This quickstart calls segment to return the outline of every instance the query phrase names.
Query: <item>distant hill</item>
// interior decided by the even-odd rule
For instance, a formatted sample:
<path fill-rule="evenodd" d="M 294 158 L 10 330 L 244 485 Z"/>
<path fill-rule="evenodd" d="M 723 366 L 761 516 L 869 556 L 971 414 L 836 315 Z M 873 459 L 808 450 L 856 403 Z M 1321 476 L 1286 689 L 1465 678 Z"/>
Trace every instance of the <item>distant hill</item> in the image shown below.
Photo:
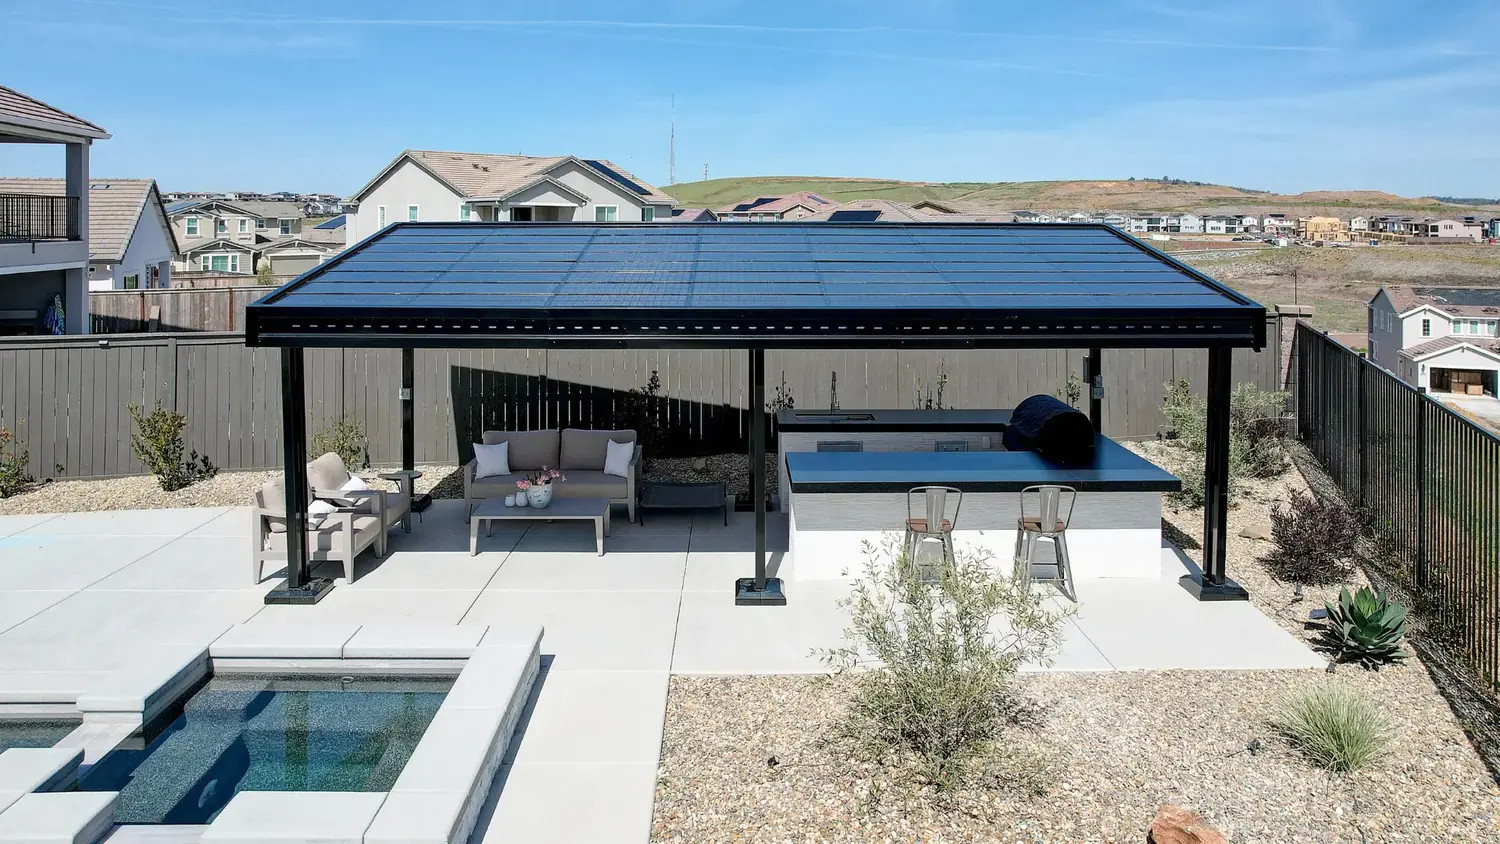
<path fill-rule="evenodd" d="M 1013 182 L 933 183 L 874 179 L 785 176 L 716 179 L 672 185 L 663 189 L 685 206 L 715 208 L 761 196 L 809 190 L 839 202 L 861 199 L 884 199 L 907 203 L 929 200 L 955 204 L 964 210 L 979 211 L 1039 209 L 1192 211 L 1202 213 L 1245 213 L 1286 211 L 1301 214 L 1361 214 L 1406 213 L 1449 215 L 1469 213 L 1500 214 L 1500 205 L 1475 205 L 1444 202 L 1432 197 L 1410 198 L 1377 191 L 1319 191 L 1282 195 L 1233 187 L 1168 180 L 1096 180 Z"/>

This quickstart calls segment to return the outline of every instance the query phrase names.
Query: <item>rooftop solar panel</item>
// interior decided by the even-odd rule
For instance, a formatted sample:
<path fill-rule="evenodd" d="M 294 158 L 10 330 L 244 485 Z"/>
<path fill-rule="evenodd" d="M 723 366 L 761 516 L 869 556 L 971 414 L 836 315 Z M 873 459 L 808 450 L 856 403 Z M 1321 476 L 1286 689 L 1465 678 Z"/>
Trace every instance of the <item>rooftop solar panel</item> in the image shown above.
<path fill-rule="evenodd" d="M 598 343 L 744 348 L 751 344 L 799 347 L 820 343 L 832 347 L 888 346 L 894 337 L 918 346 L 1051 344 L 1059 347 L 1259 345 L 1266 334 L 1263 308 L 1116 230 L 1104 226 L 855 222 L 835 221 L 721 225 L 537 223 L 399 224 L 248 307 L 247 342 L 258 345 L 554 345 L 568 347 Z"/>
<path fill-rule="evenodd" d="M 315 226 L 316 229 L 335 229 L 345 225 L 347 215 L 339 215 Z"/>
<path fill-rule="evenodd" d="M 587 165 L 614 181 L 639 195 L 648 195 L 649 191 L 633 181 L 628 179 L 599 160 L 584 160 Z"/>
<path fill-rule="evenodd" d="M 831 212 L 828 218 L 829 222 L 872 222 L 880 219 L 881 212 L 877 210 L 841 210 Z"/>

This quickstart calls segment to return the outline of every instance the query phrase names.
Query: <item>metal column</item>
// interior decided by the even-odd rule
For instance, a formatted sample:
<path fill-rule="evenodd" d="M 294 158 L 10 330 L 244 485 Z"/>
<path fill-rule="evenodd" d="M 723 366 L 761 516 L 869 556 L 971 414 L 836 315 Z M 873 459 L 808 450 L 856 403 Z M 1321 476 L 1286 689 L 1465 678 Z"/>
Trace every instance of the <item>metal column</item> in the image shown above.
<path fill-rule="evenodd" d="M 1102 431 L 1102 406 L 1103 392 L 1102 369 L 1102 351 L 1098 348 L 1091 348 L 1088 352 L 1086 371 L 1086 376 L 1089 404 L 1089 415 L 1096 433 Z"/>
<path fill-rule="evenodd" d="M 1248 600 L 1247 590 L 1226 576 L 1227 516 L 1229 500 L 1229 446 L 1231 380 L 1231 350 L 1227 348 L 1213 348 L 1209 350 L 1204 488 L 1204 516 L 1202 566 L 1202 575 L 1184 575 L 1180 580 L 1181 585 L 1200 600 Z"/>
<path fill-rule="evenodd" d="M 766 563 L 766 488 L 765 465 L 766 439 L 765 376 L 764 349 L 750 349 L 749 355 L 750 394 L 749 399 L 749 457 L 751 477 L 751 495 L 754 507 L 756 540 L 755 573 L 754 578 L 741 578 L 736 581 L 736 605 L 785 605 L 786 601 L 780 578 L 767 578 Z"/>
<path fill-rule="evenodd" d="M 415 469 L 414 357 L 414 349 L 404 347 L 401 351 L 401 380 L 400 397 L 402 418 L 401 424 L 402 470 L 411 471 Z M 431 505 L 431 497 L 427 492 L 412 495 L 412 511 L 419 513 L 424 511 Z"/>
<path fill-rule="evenodd" d="M 305 387 L 303 350 L 299 348 L 282 348 L 281 355 L 282 416 L 284 463 L 285 513 L 287 532 L 287 580 L 265 596 L 266 604 L 316 604 L 333 585 L 331 579 L 310 577 L 308 541 L 308 508 L 310 497 L 307 473 L 307 457 Z"/>

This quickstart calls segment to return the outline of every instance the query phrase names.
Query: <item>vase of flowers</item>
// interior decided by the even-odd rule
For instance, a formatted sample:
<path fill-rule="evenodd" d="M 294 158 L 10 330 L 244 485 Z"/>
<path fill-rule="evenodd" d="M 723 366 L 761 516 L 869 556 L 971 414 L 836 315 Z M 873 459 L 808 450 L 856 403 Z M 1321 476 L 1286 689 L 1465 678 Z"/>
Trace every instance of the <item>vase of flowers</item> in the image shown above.
<path fill-rule="evenodd" d="M 553 494 L 552 481 L 557 480 L 567 480 L 559 470 L 544 466 L 539 470 L 528 472 L 524 478 L 516 482 L 517 488 L 523 492 L 530 506 L 536 508 L 544 508 L 549 505 Z"/>

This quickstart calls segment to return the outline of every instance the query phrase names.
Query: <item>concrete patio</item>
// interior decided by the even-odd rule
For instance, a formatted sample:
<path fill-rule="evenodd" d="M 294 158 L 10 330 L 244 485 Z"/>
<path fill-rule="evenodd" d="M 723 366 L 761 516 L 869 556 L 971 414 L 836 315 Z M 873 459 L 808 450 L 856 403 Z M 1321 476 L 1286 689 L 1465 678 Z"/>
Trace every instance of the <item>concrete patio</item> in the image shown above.
<path fill-rule="evenodd" d="M 737 513 L 726 528 L 717 513 L 652 517 L 644 528 L 617 517 L 603 557 L 596 556 L 591 525 L 565 522 L 498 525 L 471 558 L 461 502 L 437 501 L 410 535 L 394 532 L 388 558 L 362 557 L 354 584 L 342 582 L 316 607 L 266 606 L 261 600 L 277 577 L 250 584 L 247 510 L 216 508 L 0 517 L 0 701 L 73 699 L 148 643 L 208 644 L 235 623 L 294 625 L 310 621 L 545 626 L 543 675 L 479 826 L 477 840 L 644 841 L 649 829 L 664 709 L 670 674 L 809 673 L 823 670 L 810 650 L 839 644 L 844 620 L 835 603 L 849 588 L 843 582 L 787 580 L 787 607 L 734 607 L 733 580 L 753 569 L 753 519 Z M 1323 661 L 1247 602 L 1198 603 L 1175 582 L 1190 564 L 1174 548 L 1163 547 L 1161 579 L 1081 580 L 1077 615 L 1068 622 L 1065 646 L 1050 670 L 1317 668 Z M 773 517 L 773 551 L 784 550 L 786 525 Z M 315 573 L 338 578 L 336 565 Z"/>

